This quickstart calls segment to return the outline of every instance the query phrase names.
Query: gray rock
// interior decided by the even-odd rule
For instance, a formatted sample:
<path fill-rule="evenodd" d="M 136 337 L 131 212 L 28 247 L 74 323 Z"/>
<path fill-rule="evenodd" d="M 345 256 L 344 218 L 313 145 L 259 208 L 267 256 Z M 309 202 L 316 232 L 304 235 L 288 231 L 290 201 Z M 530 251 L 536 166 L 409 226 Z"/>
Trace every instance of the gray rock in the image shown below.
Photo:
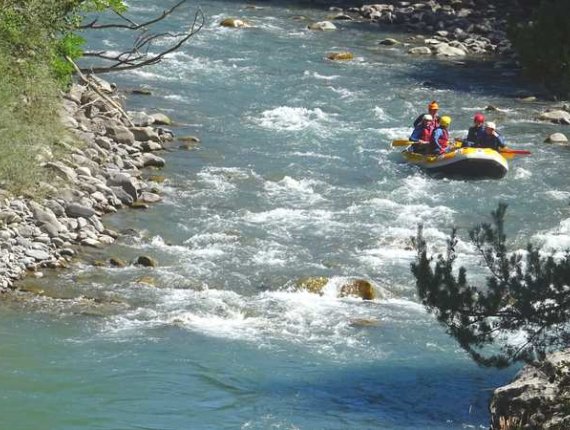
<path fill-rule="evenodd" d="M 568 143 L 568 138 L 562 133 L 553 133 L 545 139 L 544 143 L 552 143 L 563 144 Z"/>
<path fill-rule="evenodd" d="M 309 30 L 320 31 L 333 31 L 337 29 L 337 28 L 332 22 L 328 21 L 319 21 L 321 22 L 317 22 L 309 24 L 308 27 Z"/>
<path fill-rule="evenodd" d="M 120 200 L 121 198 L 116 191 L 116 187 L 119 187 L 132 198 L 134 202 L 138 197 L 138 187 L 136 183 L 134 178 L 125 174 L 119 173 L 115 174 L 108 178 L 107 184 L 115 193 Z"/>
<path fill-rule="evenodd" d="M 555 123 L 562 124 L 566 124 L 566 125 L 570 124 L 570 113 L 563 110 L 554 110 L 552 111 L 548 111 L 541 114 L 538 119 L 540 120 L 549 121 Z"/>
<path fill-rule="evenodd" d="M 66 213 L 69 217 L 76 218 L 89 218 L 97 213 L 91 208 L 80 204 L 75 203 L 71 203 L 66 206 Z"/>
<path fill-rule="evenodd" d="M 149 116 L 153 119 L 153 124 L 160 125 L 171 125 L 172 123 L 171 119 L 166 115 L 161 113 L 154 113 Z"/>
<path fill-rule="evenodd" d="M 412 55 L 432 55 L 432 52 L 430 48 L 426 46 L 421 46 L 419 47 L 415 47 L 408 50 L 408 53 Z"/>
<path fill-rule="evenodd" d="M 570 415 L 564 412 L 566 407 L 570 402 L 570 392 L 567 384 L 570 377 L 570 350 L 566 350 L 550 354 L 538 366 L 528 365 L 522 369 L 511 383 L 495 390 L 490 406 L 492 429 L 501 429 L 501 420 L 510 420 L 522 429 L 563 429 L 570 428 Z"/>
<path fill-rule="evenodd" d="M 146 127 L 152 125 L 154 122 L 154 118 L 144 112 L 128 112 L 129 116 L 130 116 L 131 120 L 136 127 Z"/>
<path fill-rule="evenodd" d="M 70 182 L 76 182 L 77 176 L 73 169 L 67 166 L 60 162 L 49 162 L 44 165 L 54 171 L 57 175 Z"/>
<path fill-rule="evenodd" d="M 441 43 L 435 47 L 435 55 L 438 57 L 464 57 L 467 53 L 466 51 L 458 47 L 452 46 L 445 43 Z"/>
<path fill-rule="evenodd" d="M 160 139 L 156 130 L 151 127 L 131 127 L 130 130 L 135 136 L 135 140 L 140 141 L 149 141 L 160 142 Z"/>
<path fill-rule="evenodd" d="M 25 255 L 32 258 L 37 261 L 41 261 L 50 259 L 50 256 L 48 252 L 42 250 L 30 249 L 26 249 L 25 251 Z"/>
<path fill-rule="evenodd" d="M 141 201 L 145 203 L 156 203 L 162 200 L 161 196 L 157 194 L 151 192 L 143 191 L 139 197 L 139 201 Z"/>
<path fill-rule="evenodd" d="M 157 264 L 156 260 L 149 256 L 139 256 L 135 261 L 134 265 L 139 265 L 147 267 L 155 267 L 158 265 Z"/>
<path fill-rule="evenodd" d="M 392 38 L 387 38 L 382 40 L 378 43 L 381 45 L 387 46 L 391 46 L 400 44 L 401 43 L 397 40 Z"/>
<path fill-rule="evenodd" d="M 115 195 L 115 198 L 118 199 L 119 203 L 129 206 L 132 205 L 135 200 L 134 199 L 131 195 L 126 192 L 123 188 L 119 187 L 112 186 L 111 188 Z M 117 206 L 116 202 L 111 203 L 115 206 Z"/>
<path fill-rule="evenodd" d="M 146 153 L 141 156 L 142 162 L 144 167 L 161 167 L 165 166 L 165 160 L 162 158 L 150 153 Z"/>
<path fill-rule="evenodd" d="M 128 145 L 132 145 L 135 141 L 135 136 L 127 127 L 119 125 L 108 125 L 106 128 L 106 135 L 113 140 L 118 143 Z"/>
<path fill-rule="evenodd" d="M 148 152 L 162 150 L 163 148 L 161 144 L 155 141 L 147 141 L 142 143 L 141 148 L 142 146 L 143 151 Z"/>

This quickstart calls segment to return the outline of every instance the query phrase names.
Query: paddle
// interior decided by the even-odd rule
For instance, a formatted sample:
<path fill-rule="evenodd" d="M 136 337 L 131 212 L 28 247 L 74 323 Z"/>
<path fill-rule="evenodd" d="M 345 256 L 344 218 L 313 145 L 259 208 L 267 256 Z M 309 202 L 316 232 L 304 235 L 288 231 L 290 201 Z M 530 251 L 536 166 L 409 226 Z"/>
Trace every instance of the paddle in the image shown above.
<path fill-rule="evenodd" d="M 498 151 L 502 154 L 524 155 L 531 155 L 531 153 L 529 150 L 525 150 L 506 148 L 502 148 Z"/>
<path fill-rule="evenodd" d="M 412 142 L 407 139 L 401 139 L 399 140 L 393 140 L 391 144 L 392 147 L 406 147 L 412 144 L 414 142 Z"/>

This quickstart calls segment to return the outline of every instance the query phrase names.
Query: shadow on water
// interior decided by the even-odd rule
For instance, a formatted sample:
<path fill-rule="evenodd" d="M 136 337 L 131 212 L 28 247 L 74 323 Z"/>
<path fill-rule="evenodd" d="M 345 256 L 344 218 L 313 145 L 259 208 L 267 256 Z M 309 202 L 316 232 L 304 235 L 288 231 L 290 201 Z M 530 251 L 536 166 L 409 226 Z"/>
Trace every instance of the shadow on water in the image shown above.
<path fill-rule="evenodd" d="M 513 377 L 516 369 L 502 371 L 478 368 L 473 363 L 462 363 L 437 365 L 410 363 L 410 365 L 390 365 L 383 367 L 372 365 L 367 367 L 342 369 L 310 376 L 304 374 L 294 378 L 283 378 L 276 376 L 260 389 L 266 391 L 265 395 L 279 398 L 286 402 L 294 402 L 297 408 L 301 409 L 304 417 L 325 413 L 343 419 L 365 420 L 384 426 L 402 428 L 451 428 L 455 425 L 460 429 L 462 424 L 477 425 L 486 425 L 489 421 L 488 406 L 493 390 Z"/>

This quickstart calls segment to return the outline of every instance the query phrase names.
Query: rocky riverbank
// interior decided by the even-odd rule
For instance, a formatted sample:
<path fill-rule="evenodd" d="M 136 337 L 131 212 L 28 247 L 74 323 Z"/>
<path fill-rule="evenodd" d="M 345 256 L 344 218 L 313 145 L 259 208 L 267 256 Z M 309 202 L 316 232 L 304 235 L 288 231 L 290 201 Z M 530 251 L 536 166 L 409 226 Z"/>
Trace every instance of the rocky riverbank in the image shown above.
<path fill-rule="evenodd" d="M 570 349 L 549 355 L 539 366 L 529 365 L 523 368 L 511 383 L 495 390 L 490 407 L 492 418 L 492 429 L 503 430 L 525 429 L 534 430 L 544 429 L 557 430 L 570 429 Z"/>
<path fill-rule="evenodd" d="M 170 121 L 162 115 L 127 115 L 121 106 L 115 87 L 100 79 L 90 76 L 81 84 L 75 84 L 63 98 L 61 116 L 63 123 L 70 133 L 70 142 L 60 142 L 66 155 L 61 160 L 50 154 L 42 156 L 44 167 L 54 174 L 54 183 L 40 185 L 47 197 L 41 200 L 34 200 L 25 196 L 14 197 L 0 190 L 0 292 L 13 288 L 16 281 L 28 275 L 40 277 L 42 268 L 66 267 L 82 247 L 102 247 L 114 242 L 120 233 L 104 227 L 102 216 L 124 207 L 143 208 L 161 199 L 152 180 L 143 180 L 142 169 L 163 167 L 166 161 L 153 152 L 161 150 L 174 137 L 170 131 L 158 126 Z M 144 264 L 149 259 L 142 259 L 139 263 Z"/>
<path fill-rule="evenodd" d="M 403 44 L 411 55 L 434 55 L 440 57 L 463 57 L 469 55 L 482 55 L 497 54 L 505 56 L 512 56 L 512 49 L 506 33 L 507 21 L 505 10 L 495 3 L 484 0 L 435 0 L 411 2 L 407 1 L 386 0 L 381 4 L 366 4 L 360 7 L 349 7 L 345 9 L 333 5 L 330 10 L 336 13 L 329 17 L 331 21 L 344 20 L 364 19 L 382 26 L 398 26 L 413 35 L 404 41 L 389 39 L 379 42 L 383 45 L 394 45 Z"/>

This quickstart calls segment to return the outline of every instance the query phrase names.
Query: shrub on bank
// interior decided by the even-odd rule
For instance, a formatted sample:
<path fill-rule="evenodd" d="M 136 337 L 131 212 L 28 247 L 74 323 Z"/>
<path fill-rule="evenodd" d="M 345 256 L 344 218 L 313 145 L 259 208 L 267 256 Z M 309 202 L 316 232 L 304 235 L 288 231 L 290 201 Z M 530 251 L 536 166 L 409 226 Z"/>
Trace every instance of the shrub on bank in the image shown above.
<path fill-rule="evenodd" d="M 123 12 L 125 8 L 122 0 L 3 0 L 0 9 L 0 122 L 0 187 L 16 193 L 26 192 L 34 194 L 38 189 L 37 185 L 47 174 L 38 164 L 38 156 L 52 153 L 58 149 L 55 145 L 66 133 L 59 124 L 60 91 L 70 83 L 73 69 L 64 57 L 78 58 L 82 52 L 83 39 L 74 32 L 81 23 L 81 13 L 85 11 L 102 11 L 109 8 Z"/>

